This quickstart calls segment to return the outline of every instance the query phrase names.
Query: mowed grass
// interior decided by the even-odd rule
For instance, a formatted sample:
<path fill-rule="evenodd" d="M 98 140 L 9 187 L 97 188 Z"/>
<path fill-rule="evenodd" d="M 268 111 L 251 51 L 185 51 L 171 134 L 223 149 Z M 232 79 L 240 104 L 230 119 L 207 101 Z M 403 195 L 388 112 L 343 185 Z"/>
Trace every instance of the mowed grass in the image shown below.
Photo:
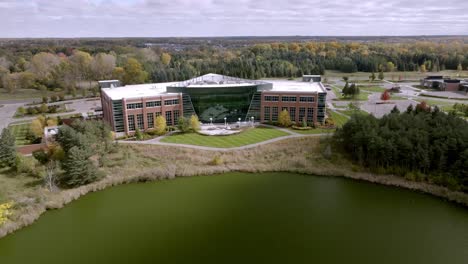
<path fill-rule="evenodd" d="M 334 121 L 336 126 L 338 127 L 342 127 L 349 119 L 349 118 L 334 111 L 330 111 L 329 113 L 331 117 Z"/>
<path fill-rule="evenodd" d="M 275 138 L 290 135 L 283 131 L 274 128 L 264 127 L 260 127 L 247 130 L 235 135 L 223 136 L 209 136 L 201 135 L 196 133 L 176 134 L 165 137 L 160 142 L 170 143 L 185 144 L 211 147 L 224 148 L 229 148 L 236 147 L 253 144 Z"/>
<path fill-rule="evenodd" d="M 348 97 L 343 97 L 341 93 L 342 89 L 343 88 L 339 88 L 336 86 L 332 85 L 332 89 L 336 96 L 336 97 L 337 98 L 332 100 L 345 101 L 367 101 L 369 96 L 371 93 L 364 91 L 361 90 L 359 94 L 354 98 Z"/>
<path fill-rule="evenodd" d="M 26 139 L 30 127 L 30 123 L 23 123 L 25 124 L 10 125 L 9 127 L 11 131 L 15 137 L 16 141 L 15 142 L 17 146 L 26 145 L 30 144 L 30 141 Z"/>

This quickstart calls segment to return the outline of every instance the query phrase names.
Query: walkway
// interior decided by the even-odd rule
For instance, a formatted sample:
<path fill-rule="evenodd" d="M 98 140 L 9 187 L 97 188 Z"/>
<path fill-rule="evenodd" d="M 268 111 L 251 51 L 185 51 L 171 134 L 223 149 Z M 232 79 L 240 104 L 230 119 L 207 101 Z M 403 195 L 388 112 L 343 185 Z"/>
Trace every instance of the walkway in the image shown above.
<path fill-rule="evenodd" d="M 212 147 L 193 145 L 188 144 L 170 143 L 161 142 L 159 141 L 165 137 L 170 136 L 174 131 L 164 136 L 159 137 L 152 139 L 144 141 L 118 141 L 119 143 L 132 144 L 154 145 L 165 146 L 171 146 L 182 147 L 201 150 L 216 151 L 227 152 L 225 151 L 241 150 L 253 148 L 263 145 L 269 144 L 275 142 L 293 138 L 308 137 L 319 137 L 329 135 L 332 133 L 310 134 L 300 134 L 287 129 L 281 128 L 276 127 L 268 125 L 261 125 L 271 127 L 285 132 L 291 135 L 279 137 L 264 141 L 248 145 L 240 146 L 239 147 L 223 148 Z"/>

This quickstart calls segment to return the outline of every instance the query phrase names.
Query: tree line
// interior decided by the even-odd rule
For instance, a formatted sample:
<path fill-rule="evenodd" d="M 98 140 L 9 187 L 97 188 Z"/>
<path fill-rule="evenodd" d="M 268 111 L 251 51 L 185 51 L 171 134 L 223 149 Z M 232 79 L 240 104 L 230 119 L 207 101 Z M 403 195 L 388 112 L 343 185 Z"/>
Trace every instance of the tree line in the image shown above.
<path fill-rule="evenodd" d="M 334 134 L 334 141 L 337 147 L 344 150 L 354 162 L 380 172 L 392 173 L 403 176 L 411 180 L 423 180 L 433 183 L 447 186 L 453 189 L 468 192 L 468 122 L 457 116 L 453 113 L 449 114 L 442 112 L 436 107 L 432 110 L 423 102 L 415 108 L 411 106 L 401 114 L 396 107 L 390 114 L 379 119 L 371 115 L 355 115 L 340 129 Z"/>
<path fill-rule="evenodd" d="M 325 70 L 338 70 L 344 72 L 352 72 L 361 71 L 382 73 L 386 71 L 438 71 L 446 69 L 463 70 L 468 68 L 468 44 L 455 40 L 440 42 L 417 41 L 394 44 L 375 42 L 368 43 L 358 42 L 317 41 L 313 42 L 251 43 L 230 46 L 208 45 L 187 45 L 183 48 L 170 50 L 157 46 L 128 45 L 133 42 L 106 40 L 104 44 L 87 40 L 77 41 L 66 47 L 48 42 L 29 46 L 25 45 L 18 47 L 11 45 L 0 46 L 0 86 L 11 92 L 24 88 L 33 88 L 46 91 L 63 91 L 70 94 L 76 93 L 77 87 L 83 87 L 88 81 L 88 86 L 95 86 L 97 80 L 108 79 L 119 79 L 125 84 L 153 82 L 180 81 L 211 72 L 244 78 L 255 79 L 271 77 L 298 77 L 304 74 L 323 74 Z"/>

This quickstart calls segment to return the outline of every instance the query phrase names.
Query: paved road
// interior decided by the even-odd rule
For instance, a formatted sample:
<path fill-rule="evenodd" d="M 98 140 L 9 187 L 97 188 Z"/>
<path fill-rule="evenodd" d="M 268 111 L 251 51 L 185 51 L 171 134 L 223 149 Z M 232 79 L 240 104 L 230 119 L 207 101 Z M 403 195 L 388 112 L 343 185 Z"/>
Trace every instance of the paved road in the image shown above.
<path fill-rule="evenodd" d="M 10 123 L 15 122 L 25 122 L 33 120 L 37 117 L 35 116 L 31 116 L 20 118 L 13 118 L 14 115 L 18 107 L 23 106 L 28 107 L 24 104 L 32 101 L 25 101 L 19 102 L 10 100 L 8 101 L 4 100 L 2 106 L 0 109 L 0 129 L 7 127 Z M 51 103 L 49 105 L 66 103 L 66 108 L 75 110 L 71 112 L 52 114 L 46 114 L 52 117 L 57 116 L 75 114 L 82 113 L 86 113 L 92 111 L 97 107 L 101 107 L 101 103 L 99 99 L 77 99 L 63 102 Z"/>

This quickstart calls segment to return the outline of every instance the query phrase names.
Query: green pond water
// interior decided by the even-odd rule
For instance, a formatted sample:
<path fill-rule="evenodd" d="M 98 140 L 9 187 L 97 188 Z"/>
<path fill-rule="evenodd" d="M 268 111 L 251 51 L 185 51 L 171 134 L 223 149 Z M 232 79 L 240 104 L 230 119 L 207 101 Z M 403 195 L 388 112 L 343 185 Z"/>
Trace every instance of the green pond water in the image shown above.
<path fill-rule="evenodd" d="M 263 173 L 259 174 L 230 173 L 222 175 L 184 178 L 169 181 L 124 185 L 87 195 L 59 210 L 47 212 L 34 224 L 0 240 L 0 264 L 57 263 L 289 263 L 429 263 L 468 264 L 468 210 L 436 198 L 415 192 L 344 179 L 309 176 L 287 173 Z"/>

